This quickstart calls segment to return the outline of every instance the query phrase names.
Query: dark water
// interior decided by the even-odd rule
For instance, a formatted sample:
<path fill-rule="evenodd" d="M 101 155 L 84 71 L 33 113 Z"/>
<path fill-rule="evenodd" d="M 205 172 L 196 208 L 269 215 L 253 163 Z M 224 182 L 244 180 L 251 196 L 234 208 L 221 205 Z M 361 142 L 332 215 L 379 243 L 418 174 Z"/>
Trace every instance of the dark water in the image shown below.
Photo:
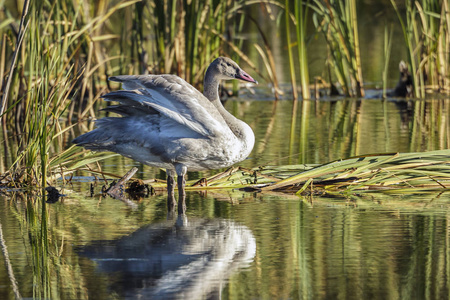
<path fill-rule="evenodd" d="M 283 299 L 448 299 L 450 288 L 449 241 L 449 194 L 353 194 L 340 197 L 320 197 L 304 198 L 293 195 L 252 193 L 227 190 L 187 193 L 187 215 L 183 218 L 167 215 L 166 195 L 158 194 L 127 203 L 99 195 L 101 184 L 94 186 L 95 195 L 90 197 L 88 177 L 62 187 L 63 200 L 43 207 L 40 197 L 4 190 L 0 192 L 0 221 L 5 249 L 0 266 L 0 299 L 14 299 L 14 278 L 17 283 L 17 290 L 24 298 L 39 297 L 53 299 Z M 256 135 L 256 145 L 251 157 L 241 164 L 247 167 L 304 163 L 322 163 L 359 154 L 383 152 L 409 152 L 449 148 L 448 102 L 444 99 L 416 101 L 344 100 L 300 101 L 295 107 L 291 101 L 228 101 L 226 107 L 251 125 Z M 102 163 L 105 171 L 123 174 L 135 163 L 119 156 Z M 145 179 L 165 176 L 162 171 L 140 166 L 138 176 Z M 208 174 L 190 173 L 190 179 Z"/>

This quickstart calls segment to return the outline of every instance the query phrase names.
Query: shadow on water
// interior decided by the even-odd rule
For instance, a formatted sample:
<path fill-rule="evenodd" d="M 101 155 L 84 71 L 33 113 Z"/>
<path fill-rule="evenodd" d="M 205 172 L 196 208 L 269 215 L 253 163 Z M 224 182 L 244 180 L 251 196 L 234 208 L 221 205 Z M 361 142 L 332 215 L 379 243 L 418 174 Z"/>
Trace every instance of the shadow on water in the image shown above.
<path fill-rule="evenodd" d="M 252 262 L 256 252 L 256 245 L 254 236 L 248 228 L 231 220 L 221 219 L 188 218 L 184 215 L 179 215 L 176 219 L 144 226 L 131 234 L 117 240 L 109 241 L 94 241 L 89 245 L 79 249 L 80 254 L 89 258 L 96 262 L 96 270 L 112 277 L 111 289 L 118 294 L 130 298 L 157 299 L 192 299 L 219 298 L 222 289 L 230 276 L 241 268 L 246 267 Z"/>

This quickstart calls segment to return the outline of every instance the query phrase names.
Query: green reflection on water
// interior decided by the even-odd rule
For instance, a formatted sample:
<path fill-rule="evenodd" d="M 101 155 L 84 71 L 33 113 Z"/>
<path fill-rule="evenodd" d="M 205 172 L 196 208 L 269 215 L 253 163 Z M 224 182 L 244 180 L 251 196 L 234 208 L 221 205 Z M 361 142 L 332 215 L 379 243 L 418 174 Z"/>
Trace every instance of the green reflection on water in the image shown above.
<path fill-rule="evenodd" d="M 248 228 L 256 239 L 256 255 L 250 265 L 231 274 L 221 292 L 224 299 L 274 298 L 309 299 L 445 299 L 449 296 L 450 283 L 449 254 L 448 193 L 408 196 L 374 195 L 344 199 L 319 198 L 305 199 L 287 195 L 245 193 L 237 191 L 209 191 L 205 194 L 187 193 L 188 219 L 229 219 Z M 117 200 L 96 196 L 91 198 L 82 195 L 86 187 L 81 185 L 65 191 L 68 195 L 63 202 L 46 206 L 48 218 L 45 240 L 43 232 L 41 206 L 31 207 L 33 199 L 0 197 L 0 204 L 3 208 L 0 212 L 7 247 L 22 297 L 49 297 L 53 299 L 104 299 L 112 297 L 122 298 L 124 292 L 133 293 L 140 291 L 119 280 L 119 274 L 98 271 L 95 261 L 79 255 L 79 247 L 100 240 L 114 240 L 130 234 L 147 224 L 159 224 L 166 219 L 165 195 L 155 196 L 141 200 L 136 210 Z M 0 264 L 0 299 L 14 299 L 4 265 Z M 24 217 L 35 218 L 28 226 L 24 226 Z"/>
<path fill-rule="evenodd" d="M 361 154 L 395 152 L 427 151 L 447 148 L 449 144 L 449 120 L 445 117 L 448 113 L 448 103 L 445 99 L 420 101 L 392 101 L 343 99 L 336 101 L 303 101 L 298 105 L 290 101 L 282 101 L 277 103 L 269 101 L 235 102 L 227 103 L 227 108 L 232 111 L 238 117 L 250 124 L 256 134 L 256 143 L 250 159 L 243 164 L 253 167 L 268 164 L 277 165 L 307 163 L 325 163 L 336 159 L 345 158 Z"/>

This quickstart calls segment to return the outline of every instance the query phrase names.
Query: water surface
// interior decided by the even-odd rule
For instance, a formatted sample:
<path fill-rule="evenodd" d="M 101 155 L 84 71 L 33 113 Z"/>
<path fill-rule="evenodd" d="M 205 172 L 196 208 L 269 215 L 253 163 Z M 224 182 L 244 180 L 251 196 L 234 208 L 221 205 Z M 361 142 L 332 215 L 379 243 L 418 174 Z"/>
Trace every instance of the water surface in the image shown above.
<path fill-rule="evenodd" d="M 302 198 L 286 195 L 245 193 L 237 191 L 219 191 L 204 193 L 189 192 L 187 196 L 188 213 L 184 218 L 168 217 L 165 208 L 165 195 L 155 196 L 143 200 L 134 209 L 112 198 L 86 197 L 81 191 L 66 197 L 64 202 L 47 205 L 49 217 L 49 256 L 45 272 L 33 270 L 32 238 L 17 218 L 29 199 L 16 199 L 0 198 L 1 211 L 0 216 L 11 262 L 22 296 L 31 297 L 37 280 L 34 276 L 47 277 L 48 289 L 53 299 L 157 298 L 162 299 L 178 298 L 203 299 L 211 298 L 240 299 L 443 299 L 449 298 L 449 229 L 448 194 L 403 197 L 382 195 L 344 198 Z M 2 263 L 0 294 L 2 299 L 13 299 L 10 281 Z"/>
<path fill-rule="evenodd" d="M 0 299 L 14 299 L 13 282 L 17 280 L 17 290 L 23 298 L 39 297 L 55 299 L 133 299 L 137 298 L 244 299 L 446 299 L 450 296 L 449 235 L 449 194 L 354 194 L 338 197 L 301 197 L 285 194 L 255 193 L 227 190 L 187 193 L 187 215 L 182 218 L 167 214 L 166 195 L 161 193 L 128 203 L 100 195 L 101 181 L 93 186 L 95 194 L 91 197 L 87 174 L 78 174 L 71 184 L 58 186 L 66 196 L 61 201 L 43 206 L 41 196 L 0 190 L 0 222 L 7 253 L 2 255 L 0 267 Z M 366 153 L 422 151 L 447 148 L 449 143 L 448 103 L 443 99 L 420 101 L 340 100 L 302 101 L 301 102 L 245 101 L 231 100 L 226 103 L 227 109 L 250 124 L 255 131 L 256 143 L 250 158 L 240 165 L 247 167 L 307 163 L 315 164 Z M 128 159 L 116 157 L 101 163 L 105 171 L 123 174 L 136 164 L 140 169 L 136 176 L 145 179 L 165 176 L 164 172 L 139 165 Z M 191 179 L 209 174 L 189 173 Z M 7 272 L 7 256 L 12 272 Z"/>

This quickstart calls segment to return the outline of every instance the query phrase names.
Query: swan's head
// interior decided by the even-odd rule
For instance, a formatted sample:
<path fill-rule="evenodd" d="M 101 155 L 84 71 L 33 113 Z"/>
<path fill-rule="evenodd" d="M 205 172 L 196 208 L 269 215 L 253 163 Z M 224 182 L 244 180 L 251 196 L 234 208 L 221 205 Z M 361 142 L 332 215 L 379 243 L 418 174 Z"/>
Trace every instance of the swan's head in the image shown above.
<path fill-rule="evenodd" d="M 231 59 L 226 57 L 219 57 L 214 60 L 211 64 L 208 69 L 213 69 L 214 75 L 221 79 L 227 80 L 232 79 L 238 79 L 249 82 L 256 83 L 258 82 L 238 66 L 238 64 Z"/>

